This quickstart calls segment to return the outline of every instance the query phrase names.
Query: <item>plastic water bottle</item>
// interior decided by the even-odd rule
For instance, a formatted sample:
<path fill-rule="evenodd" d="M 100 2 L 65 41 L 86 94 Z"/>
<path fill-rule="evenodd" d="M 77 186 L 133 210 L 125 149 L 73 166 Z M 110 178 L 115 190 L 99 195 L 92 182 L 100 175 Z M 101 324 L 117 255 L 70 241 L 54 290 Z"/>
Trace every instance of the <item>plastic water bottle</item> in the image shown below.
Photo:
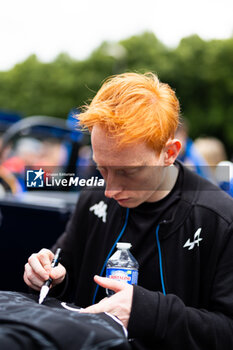
<path fill-rule="evenodd" d="M 133 256 L 129 250 L 132 246 L 131 243 L 117 243 L 117 250 L 109 259 L 107 263 L 106 272 L 106 277 L 117 281 L 121 281 L 130 284 L 137 284 L 138 280 L 138 271 L 139 265 L 137 261 Z M 107 289 L 106 290 L 107 295 L 110 296 L 114 294 L 114 291 Z"/>

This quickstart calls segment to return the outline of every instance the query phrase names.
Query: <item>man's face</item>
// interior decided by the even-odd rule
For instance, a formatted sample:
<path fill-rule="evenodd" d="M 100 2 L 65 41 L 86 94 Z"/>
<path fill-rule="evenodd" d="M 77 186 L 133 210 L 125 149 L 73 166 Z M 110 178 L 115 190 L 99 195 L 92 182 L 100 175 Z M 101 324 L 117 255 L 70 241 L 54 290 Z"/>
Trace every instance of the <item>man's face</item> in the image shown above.
<path fill-rule="evenodd" d="M 161 193 L 163 188 L 165 175 L 164 156 L 164 151 L 159 154 L 149 147 L 144 143 L 133 144 L 119 148 L 115 139 L 108 136 L 103 128 L 97 125 L 92 128 L 91 138 L 93 153 L 93 158 L 96 163 L 98 168 L 104 179 L 106 184 L 105 196 L 116 200 L 121 206 L 126 207 L 133 208 L 144 202 L 152 202 L 161 198 Z"/>

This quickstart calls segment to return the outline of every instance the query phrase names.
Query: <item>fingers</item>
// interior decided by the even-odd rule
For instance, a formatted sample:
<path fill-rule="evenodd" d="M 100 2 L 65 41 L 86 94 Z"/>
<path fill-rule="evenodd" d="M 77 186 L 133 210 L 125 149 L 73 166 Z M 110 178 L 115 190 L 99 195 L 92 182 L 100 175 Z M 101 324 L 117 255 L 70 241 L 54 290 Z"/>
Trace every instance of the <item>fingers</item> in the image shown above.
<path fill-rule="evenodd" d="M 94 275 L 94 281 L 101 286 L 101 287 L 110 289 L 114 291 L 114 292 L 118 292 L 126 288 L 127 286 L 128 285 L 124 282 L 115 281 L 110 279 L 111 278 L 101 277 L 96 275 L 95 277 Z"/>
<path fill-rule="evenodd" d="M 115 281 L 105 277 L 101 277 L 96 275 L 94 277 L 94 281 L 101 286 L 101 287 L 106 288 L 113 290 L 117 293 L 131 287 L 133 287 L 124 282 Z M 116 296 L 116 294 L 107 299 L 107 297 L 103 299 L 98 303 L 90 306 L 82 310 L 83 313 L 98 313 L 112 310 L 112 302 Z"/>
<path fill-rule="evenodd" d="M 35 273 L 29 264 L 28 262 L 25 266 L 24 276 L 23 277 L 26 284 L 30 287 L 36 290 L 40 290 L 40 289 L 43 284 L 45 280 L 41 278 L 38 274 Z"/>
<path fill-rule="evenodd" d="M 38 259 L 40 263 L 43 267 L 48 273 L 52 270 L 51 265 L 54 255 L 51 250 L 46 249 L 42 249 L 37 255 Z"/>
<path fill-rule="evenodd" d="M 110 298 L 105 297 L 104 299 L 103 299 L 98 303 L 85 308 L 79 311 L 82 313 L 101 313 L 107 311 L 108 307 L 108 303 Z"/>
<path fill-rule="evenodd" d="M 49 258 L 45 256 L 46 252 L 44 251 L 40 251 L 40 252 L 36 254 L 36 253 L 33 254 L 29 257 L 28 262 L 30 266 L 36 275 L 41 276 L 39 277 L 43 280 L 45 280 L 49 278 L 49 273 L 51 269 L 51 262 Z M 50 264 L 50 268 L 49 266 Z"/>
<path fill-rule="evenodd" d="M 64 279 L 66 272 L 65 268 L 60 264 L 56 267 L 52 269 L 51 265 L 54 255 L 50 250 L 46 249 L 42 249 L 42 250 L 35 254 L 33 254 L 29 257 L 28 262 L 25 266 L 25 270 L 23 278 L 26 284 L 30 287 L 36 290 L 40 289 L 45 281 L 50 277 L 53 279 L 53 285 L 60 283 Z"/>
<path fill-rule="evenodd" d="M 101 306 L 98 305 L 100 304 L 93 304 L 95 305 L 90 305 L 92 306 L 87 307 L 84 309 L 80 310 L 80 313 L 100 313 L 104 311 L 102 310 Z"/>
<path fill-rule="evenodd" d="M 59 263 L 58 266 L 57 266 L 51 270 L 50 275 L 50 276 L 53 280 L 53 281 L 52 285 L 54 286 L 60 283 L 64 280 L 66 274 L 66 270 L 64 266 Z"/>
<path fill-rule="evenodd" d="M 102 299 L 99 303 L 88 307 L 80 311 L 82 313 L 96 313 L 107 312 L 118 317 L 126 328 L 127 328 L 131 311 L 132 306 L 133 290 L 133 286 L 124 282 L 114 281 L 108 278 L 103 278 L 95 275 L 95 281 L 100 285 L 106 288 L 106 287 L 116 291 L 116 293 L 110 297 Z"/>

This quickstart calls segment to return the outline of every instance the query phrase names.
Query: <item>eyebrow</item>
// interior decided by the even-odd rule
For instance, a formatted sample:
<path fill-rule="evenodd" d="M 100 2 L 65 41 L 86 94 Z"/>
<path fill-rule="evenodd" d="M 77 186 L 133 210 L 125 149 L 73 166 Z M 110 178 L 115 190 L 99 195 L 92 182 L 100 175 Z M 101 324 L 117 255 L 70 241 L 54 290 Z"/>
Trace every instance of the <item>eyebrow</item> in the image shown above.
<path fill-rule="evenodd" d="M 133 168 L 138 168 L 147 166 L 144 160 L 143 163 L 140 165 L 125 165 L 111 166 L 113 167 L 121 169 L 128 168 L 126 167 Z M 94 154 L 92 155 L 92 159 L 97 166 L 98 166 L 98 164 L 95 159 Z"/>

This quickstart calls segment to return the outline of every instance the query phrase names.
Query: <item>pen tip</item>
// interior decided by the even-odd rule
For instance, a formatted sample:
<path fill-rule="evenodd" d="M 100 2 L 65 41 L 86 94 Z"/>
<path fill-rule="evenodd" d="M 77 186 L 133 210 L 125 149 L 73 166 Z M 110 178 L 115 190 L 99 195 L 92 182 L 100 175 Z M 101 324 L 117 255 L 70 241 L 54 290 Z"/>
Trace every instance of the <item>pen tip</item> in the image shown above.
<path fill-rule="evenodd" d="M 49 291 L 49 287 L 44 285 L 45 286 L 42 286 L 39 297 L 39 302 L 37 303 L 42 304 L 46 297 Z"/>

